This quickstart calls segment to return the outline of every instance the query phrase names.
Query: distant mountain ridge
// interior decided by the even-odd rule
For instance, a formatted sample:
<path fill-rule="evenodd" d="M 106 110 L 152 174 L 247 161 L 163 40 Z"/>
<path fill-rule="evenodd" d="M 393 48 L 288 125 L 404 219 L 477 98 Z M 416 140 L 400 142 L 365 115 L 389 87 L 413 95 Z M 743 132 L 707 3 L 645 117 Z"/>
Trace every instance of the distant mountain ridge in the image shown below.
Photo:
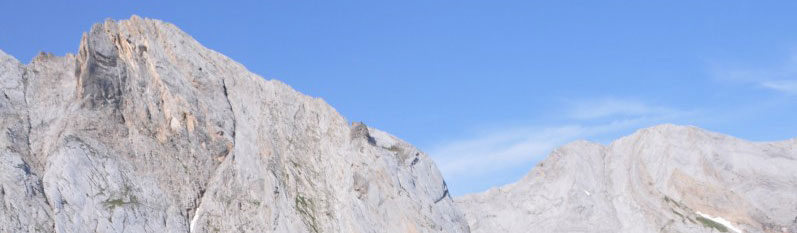
<path fill-rule="evenodd" d="M 585 141 L 574 142 L 555 150 L 547 159 L 540 163 L 525 177 L 516 183 L 492 189 L 486 192 L 456 198 L 455 202 L 463 210 L 473 233 L 492 232 L 592 232 L 746 232 L 797 233 L 797 140 L 793 139 L 779 142 L 750 142 L 689 126 L 662 125 L 640 130 L 607 146 Z"/>

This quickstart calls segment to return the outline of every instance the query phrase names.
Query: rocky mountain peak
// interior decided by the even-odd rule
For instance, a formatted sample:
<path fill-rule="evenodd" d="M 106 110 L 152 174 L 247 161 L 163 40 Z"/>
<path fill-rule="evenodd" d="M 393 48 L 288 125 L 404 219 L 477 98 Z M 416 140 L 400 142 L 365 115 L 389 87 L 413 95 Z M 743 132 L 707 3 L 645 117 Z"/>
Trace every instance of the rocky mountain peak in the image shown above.
<path fill-rule="evenodd" d="M 571 143 L 553 151 L 549 157 L 532 169 L 528 175 L 518 182 L 480 194 L 467 195 L 456 200 L 464 212 L 473 232 L 527 232 L 528 228 L 544 232 L 797 232 L 797 200 L 793 196 L 797 182 L 797 151 L 793 140 L 768 143 L 754 143 L 689 126 L 661 125 L 637 131 L 606 146 L 585 142 Z"/>
<path fill-rule="evenodd" d="M 203 46 L 172 24 L 134 16 L 129 19 L 95 24 L 81 39 L 77 54 L 59 57 L 44 53 L 25 66 L 4 53 L 0 54 L 0 129 L 6 131 L 0 137 L 0 183 L 0 227 L 0 232 L 396 232 L 468 232 L 468 226 L 448 195 L 441 174 L 427 155 L 406 142 L 363 124 L 351 124 L 321 99 L 306 96 L 275 80 L 265 80 L 228 58 Z"/>

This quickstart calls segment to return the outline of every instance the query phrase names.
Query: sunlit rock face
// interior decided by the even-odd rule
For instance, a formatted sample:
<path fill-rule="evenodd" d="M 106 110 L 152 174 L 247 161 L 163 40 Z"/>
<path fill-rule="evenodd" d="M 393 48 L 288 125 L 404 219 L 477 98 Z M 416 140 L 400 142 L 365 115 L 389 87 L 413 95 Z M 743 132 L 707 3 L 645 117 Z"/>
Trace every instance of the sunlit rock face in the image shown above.
<path fill-rule="evenodd" d="M 500 232 L 607 232 L 782 232 L 797 233 L 797 140 L 760 143 L 746 141 L 692 127 L 662 125 L 638 131 L 607 146 L 583 141 L 571 143 L 556 150 L 521 180 L 516 183 L 477 194 L 457 198 L 456 203 L 463 211 L 474 233 Z"/>
<path fill-rule="evenodd" d="M 455 208 L 439 171 L 427 155 L 405 142 L 363 124 L 351 124 L 321 99 L 306 96 L 277 81 L 263 79 L 226 57 L 203 46 L 173 25 L 159 21 L 134 16 L 130 20 L 110 21 L 95 25 L 82 37 L 77 54 L 60 57 L 42 54 L 26 65 L 0 51 L 0 172 L 0 232 L 469 232 L 464 216 Z"/>

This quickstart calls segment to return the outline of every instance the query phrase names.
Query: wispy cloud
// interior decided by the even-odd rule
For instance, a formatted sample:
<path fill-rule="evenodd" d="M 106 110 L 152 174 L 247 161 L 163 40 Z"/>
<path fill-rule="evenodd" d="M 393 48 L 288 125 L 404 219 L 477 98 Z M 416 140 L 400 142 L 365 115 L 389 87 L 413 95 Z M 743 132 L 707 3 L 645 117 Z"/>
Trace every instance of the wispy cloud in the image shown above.
<path fill-rule="evenodd" d="M 759 83 L 762 87 L 782 92 L 790 94 L 797 94 L 797 80 L 778 80 L 774 81 L 766 81 Z"/>
<path fill-rule="evenodd" d="M 797 50 L 792 50 L 790 54 L 784 59 L 771 65 L 755 67 L 738 65 L 727 64 L 715 62 L 711 63 L 711 71 L 717 80 L 741 84 L 752 84 L 756 87 L 788 94 L 797 94 Z"/>
<path fill-rule="evenodd" d="M 543 159 L 555 148 L 572 141 L 600 136 L 665 122 L 689 113 L 666 107 L 649 105 L 640 101 L 611 98 L 603 98 L 599 101 L 571 102 L 565 111 L 571 119 L 578 121 L 590 119 L 603 119 L 601 123 L 587 125 L 580 123 L 564 124 L 545 126 L 513 127 L 496 130 L 469 138 L 447 142 L 434 147 L 429 150 L 447 179 L 462 179 L 500 172 L 505 169 L 514 168 L 520 165 L 535 163 Z"/>
<path fill-rule="evenodd" d="M 603 98 L 596 100 L 586 100 L 571 102 L 569 108 L 568 117 L 575 119 L 591 119 L 611 117 L 634 117 L 650 115 L 670 115 L 680 113 L 677 110 L 667 107 L 647 104 L 642 101 L 631 99 Z"/>
<path fill-rule="evenodd" d="M 476 176 L 521 163 L 527 163 L 546 154 L 553 147 L 584 133 L 585 128 L 577 126 L 564 126 L 562 127 L 535 129 L 515 129 L 501 130 L 485 135 L 458 141 L 449 142 L 432 149 L 430 152 L 434 157 L 445 177 L 451 178 L 466 175 Z"/>

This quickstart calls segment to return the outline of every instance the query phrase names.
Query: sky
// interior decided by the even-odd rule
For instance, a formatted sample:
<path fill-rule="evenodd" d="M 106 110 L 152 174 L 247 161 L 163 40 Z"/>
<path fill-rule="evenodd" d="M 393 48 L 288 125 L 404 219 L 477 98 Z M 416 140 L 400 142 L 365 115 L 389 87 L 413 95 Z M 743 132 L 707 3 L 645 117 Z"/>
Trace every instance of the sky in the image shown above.
<path fill-rule="evenodd" d="M 172 22 L 208 48 L 221 52 L 267 79 L 279 79 L 305 94 L 323 98 L 350 121 L 361 121 L 402 138 L 428 153 L 440 168 L 454 196 L 482 191 L 518 180 L 555 148 L 575 140 L 584 139 L 606 144 L 635 130 L 663 123 L 691 125 L 753 141 L 773 141 L 797 137 L 797 27 L 796 1 L 257 1 L 173 1 L 169 3 L 106 1 L 13 1 L 0 6 L 0 49 L 26 63 L 40 51 L 62 55 L 76 52 L 83 32 L 104 19 L 128 19 L 132 14 Z"/>

